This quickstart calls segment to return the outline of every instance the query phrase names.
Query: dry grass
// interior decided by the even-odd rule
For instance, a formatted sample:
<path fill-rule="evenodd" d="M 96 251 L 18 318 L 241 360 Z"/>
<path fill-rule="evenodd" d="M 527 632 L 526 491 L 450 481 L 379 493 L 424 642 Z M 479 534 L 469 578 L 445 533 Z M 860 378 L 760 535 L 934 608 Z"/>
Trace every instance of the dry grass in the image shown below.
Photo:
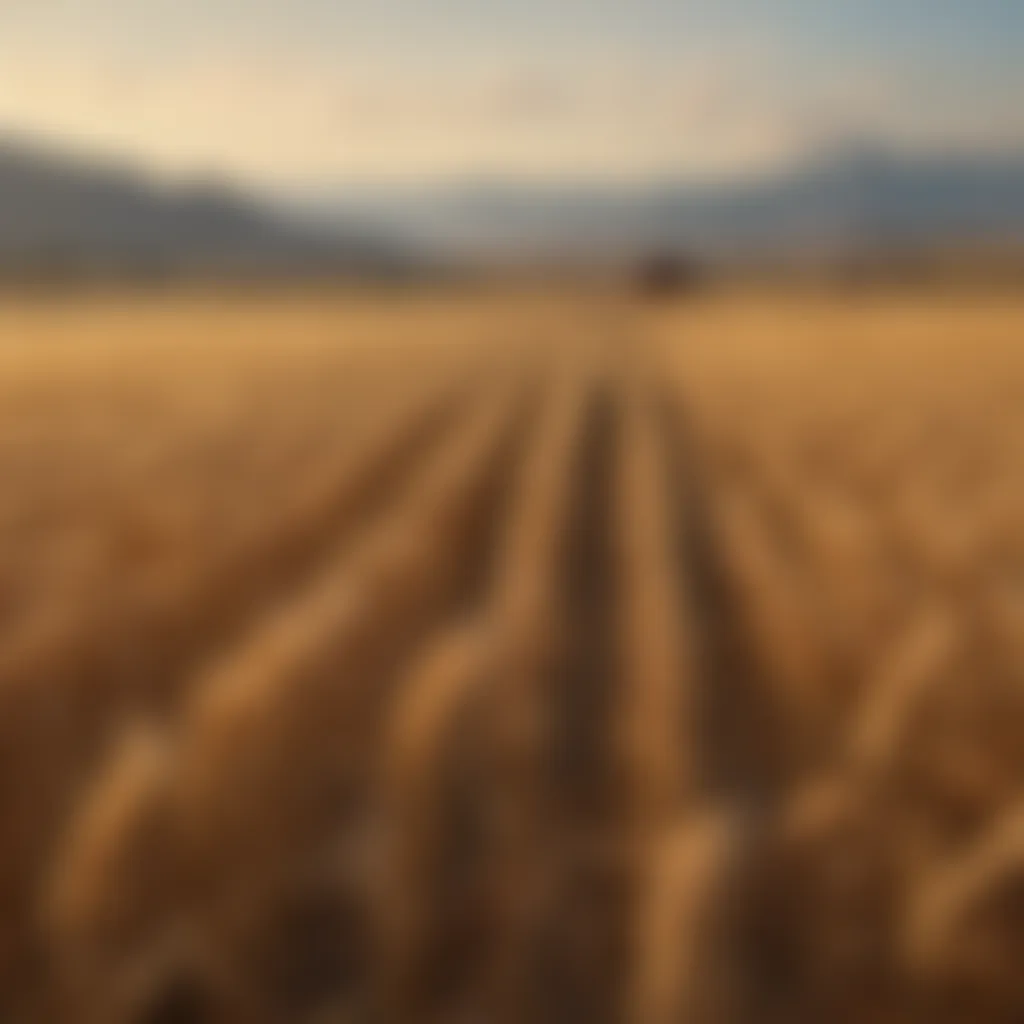
<path fill-rule="evenodd" d="M 21 1022 L 609 1022 L 1013 1022 L 1024 1013 L 1021 804 L 1024 775 L 1024 485 L 1024 307 L 1004 298 L 709 298 L 649 308 L 548 297 L 304 297 L 82 299 L 0 310 L 0 1017 Z"/>

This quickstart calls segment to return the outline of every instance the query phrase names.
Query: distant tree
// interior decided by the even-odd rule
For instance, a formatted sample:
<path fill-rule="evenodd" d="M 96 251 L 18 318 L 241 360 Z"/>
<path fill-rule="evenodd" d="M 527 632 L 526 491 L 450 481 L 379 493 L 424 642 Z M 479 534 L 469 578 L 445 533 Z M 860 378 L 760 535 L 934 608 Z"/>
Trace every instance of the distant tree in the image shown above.
<path fill-rule="evenodd" d="M 677 253 L 662 252 L 653 254 L 644 259 L 638 268 L 636 276 L 636 286 L 643 295 L 654 298 L 661 298 L 694 293 L 704 282 L 704 275 L 698 262 L 692 257 Z"/>

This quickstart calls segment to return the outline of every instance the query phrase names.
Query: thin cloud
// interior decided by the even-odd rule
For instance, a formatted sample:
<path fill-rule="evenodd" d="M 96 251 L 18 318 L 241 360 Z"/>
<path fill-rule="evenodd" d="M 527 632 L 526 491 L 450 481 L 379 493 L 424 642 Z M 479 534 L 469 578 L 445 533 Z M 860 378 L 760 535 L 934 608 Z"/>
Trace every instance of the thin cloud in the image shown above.
<path fill-rule="evenodd" d="M 288 54 L 228 52 L 149 64 L 123 55 L 101 61 L 73 51 L 36 56 L 8 54 L 0 71 L 0 123 L 131 156 L 169 174 L 215 171 L 264 184 L 334 179 L 454 176 L 483 172 L 517 176 L 647 176 L 757 173 L 795 159 L 844 130 L 910 146 L 996 147 L 1024 137 L 1022 116 L 1011 102 L 986 106 L 986 117 L 953 90 L 936 106 L 924 72 L 917 79 L 905 69 L 872 67 L 871 72 L 819 74 L 812 82 L 789 67 L 785 52 L 738 42 L 730 48 L 703 49 L 678 62 L 643 61 L 633 57 L 491 62 L 470 60 L 432 69 L 371 60 L 335 63 L 298 60 Z"/>

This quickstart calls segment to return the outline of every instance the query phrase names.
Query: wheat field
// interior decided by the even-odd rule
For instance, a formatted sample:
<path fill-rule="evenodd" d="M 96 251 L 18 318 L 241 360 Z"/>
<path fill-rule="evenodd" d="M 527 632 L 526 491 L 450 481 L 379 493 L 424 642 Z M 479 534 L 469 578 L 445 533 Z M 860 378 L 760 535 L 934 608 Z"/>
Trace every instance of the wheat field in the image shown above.
<path fill-rule="evenodd" d="M 8 302 L 0 318 L 0 1020 L 29 1024 L 405 1024 L 807 1024 L 1019 1021 L 1024 1013 L 1024 350 L 1024 304 L 1002 297 L 711 296 L 674 304 L 557 296 L 196 296 Z"/>

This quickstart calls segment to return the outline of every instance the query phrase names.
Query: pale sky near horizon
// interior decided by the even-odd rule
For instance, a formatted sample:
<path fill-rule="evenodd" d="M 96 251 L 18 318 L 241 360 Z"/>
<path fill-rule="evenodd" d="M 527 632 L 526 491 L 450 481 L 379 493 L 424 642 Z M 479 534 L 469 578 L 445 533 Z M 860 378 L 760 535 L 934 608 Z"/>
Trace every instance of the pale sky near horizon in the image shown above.
<path fill-rule="evenodd" d="M 1024 149 L 1024 0 L 312 0 L 0 0 L 0 131 L 35 134 L 84 149 L 120 154 L 165 173 L 213 172 L 268 186 L 466 176 L 581 178 L 743 174 L 786 163 L 832 141 L 853 137 L 913 149 L 980 151 Z"/>

